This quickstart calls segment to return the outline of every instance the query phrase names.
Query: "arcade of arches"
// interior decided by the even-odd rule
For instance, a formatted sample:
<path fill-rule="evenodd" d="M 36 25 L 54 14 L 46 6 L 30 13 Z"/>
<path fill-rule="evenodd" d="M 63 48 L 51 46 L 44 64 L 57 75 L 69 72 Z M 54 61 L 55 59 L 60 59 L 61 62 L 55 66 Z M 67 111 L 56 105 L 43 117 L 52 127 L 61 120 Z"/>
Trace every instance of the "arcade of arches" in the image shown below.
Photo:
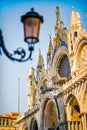
<path fill-rule="evenodd" d="M 52 42 L 51 35 L 50 37 L 48 50 L 46 59 L 47 61 L 47 67 L 45 67 L 44 61 L 44 57 L 42 56 L 41 51 L 39 53 L 37 65 L 37 66 L 35 70 L 31 65 L 27 81 L 28 83 L 28 110 L 22 115 L 18 118 L 17 123 L 19 130 L 87 130 L 87 31 L 84 29 L 82 29 L 82 24 L 80 20 L 80 15 L 79 13 L 74 11 L 74 8 L 72 8 L 70 27 L 67 29 L 62 25 L 62 21 L 60 19 L 60 14 L 59 7 L 57 7 L 56 10 L 56 24 L 54 28 L 55 32 L 54 40 Z M 36 70 L 35 72 L 33 71 Z"/>
<path fill-rule="evenodd" d="M 68 122 L 67 126 L 68 124 L 67 128 L 68 127 L 69 130 L 78 130 L 76 129 L 81 130 L 82 130 L 82 120 L 80 115 L 81 115 L 80 107 L 78 102 L 75 96 L 71 94 L 70 94 L 67 99 L 66 104 L 66 114 Z"/>

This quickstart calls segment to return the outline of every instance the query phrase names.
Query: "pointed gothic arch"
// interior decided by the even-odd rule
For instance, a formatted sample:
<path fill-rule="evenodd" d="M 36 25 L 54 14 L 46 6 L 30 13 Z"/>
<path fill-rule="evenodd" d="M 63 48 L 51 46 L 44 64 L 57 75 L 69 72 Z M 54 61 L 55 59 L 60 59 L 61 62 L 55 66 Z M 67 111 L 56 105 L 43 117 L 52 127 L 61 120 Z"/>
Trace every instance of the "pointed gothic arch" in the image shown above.
<path fill-rule="evenodd" d="M 67 47 L 63 46 L 62 46 L 58 48 L 55 54 L 52 65 L 52 73 L 56 75 L 57 73 L 60 77 L 64 77 L 68 78 L 69 77 L 71 72 L 69 59 L 68 55 L 68 51 Z"/>
<path fill-rule="evenodd" d="M 83 96 L 83 110 L 86 111 L 87 109 L 87 87 L 86 88 Z M 86 86 L 87 86 L 87 82 L 86 81 Z"/>
<path fill-rule="evenodd" d="M 48 129 L 53 129 L 53 127 L 57 127 L 56 124 L 57 126 L 58 122 L 60 119 L 59 109 L 58 104 L 55 98 L 48 94 L 47 97 L 48 98 L 43 99 L 41 103 L 41 110 L 40 115 L 40 119 L 42 123 L 41 126 L 43 127 L 41 128 L 42 130 L 46 129 L 50 128 Z M 53 119 L 54 116 L 55 119 Z M 51 122 L 51 126 L 50 124 Z M 47 121 L 48 120 L 50 121 Z"/>
<path fill-rule="evenodd" d="M 28 128 L 26 124 L 24 123 L 22 127 L 22 130 L 28 130 Z"/>
<path fill-rule="evenodd" d="M 49 100 L 46 105 L 44 112 L 44 128 L 50 128 L 56 126 L 58 121 L 57 116 L 55 105 L 53 101 L 51 100 Z"/>
<path fill-rule="evenodd" d="M 76 97 L 72 94 L 68 95 L 68 96 L 65 102 L 66 110 L 66 114 L 67 120 L 73 120 L 77 121 L 78 120 L 79 122 L 80 118 L 80 106 L 78 101 Z"/>
<path fill-rule="evenodd" d="M 30 130 L 38 130 L 38 126 L 37 121 L 35 118 L 32 118 L 30 125 Z"/>
<path fill-rule="evenodd" d="M 45 77 L 42 81 L 43 86 L 47 86 L 48 79 L 46 78 Z"/>
<path fill-rule="evenodd" d="M 60 77 L 64 77 L 68 78 L 70 75 L 70 67 L 69 60 L 67 56 L 68 55 L 64 55 L 60 58 L 59 62 L 60 62 L 58 66 L 58 72 L 60 76 Z"/>

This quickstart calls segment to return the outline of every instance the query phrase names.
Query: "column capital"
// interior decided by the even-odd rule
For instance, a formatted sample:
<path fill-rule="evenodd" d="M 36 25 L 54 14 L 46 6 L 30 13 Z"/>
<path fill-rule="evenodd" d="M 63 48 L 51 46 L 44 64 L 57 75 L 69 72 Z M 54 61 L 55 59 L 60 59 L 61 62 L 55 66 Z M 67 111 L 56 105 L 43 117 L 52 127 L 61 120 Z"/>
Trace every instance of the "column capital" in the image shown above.
<path fill-rule="evenodd" d="M 84 115 L 87 115 L 87 112 L 83 112 L 81 113 L 80 113 L 79 117 L 80 115 L 80 117 Z"/>

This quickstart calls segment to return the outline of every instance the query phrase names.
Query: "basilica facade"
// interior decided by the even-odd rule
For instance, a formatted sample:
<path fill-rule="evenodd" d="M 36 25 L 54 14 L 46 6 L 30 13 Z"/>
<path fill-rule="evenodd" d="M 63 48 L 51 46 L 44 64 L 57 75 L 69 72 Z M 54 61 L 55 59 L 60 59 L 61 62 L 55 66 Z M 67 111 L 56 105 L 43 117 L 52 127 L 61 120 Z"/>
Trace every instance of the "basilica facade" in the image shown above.
<path fill-rule="evenodd" d="M 56 24 L 54 28 L 55 36 L 53 39 L 50 37 L 48 50 L 46 59 L 47 61 L 47 69 L 44 65 L 44 59 L 42 55 L 40 50 L 39 49 L 39 54 L 37 67 L 35 70 L 31 65 L 30 70 L 28 77 L 28 110 L 22 115 L 18 117 L 17 123 L 19 130 L 87 130 L 87 32 L 86 30 L 82 28 L 82 24 L 80 19 L 80 15 L 77 11 L 76 13 L 73 7 L 71 17 L 69 29 L 66 28 L 60 18 L 60 14 L 59 7 L 56 7 Z"/>

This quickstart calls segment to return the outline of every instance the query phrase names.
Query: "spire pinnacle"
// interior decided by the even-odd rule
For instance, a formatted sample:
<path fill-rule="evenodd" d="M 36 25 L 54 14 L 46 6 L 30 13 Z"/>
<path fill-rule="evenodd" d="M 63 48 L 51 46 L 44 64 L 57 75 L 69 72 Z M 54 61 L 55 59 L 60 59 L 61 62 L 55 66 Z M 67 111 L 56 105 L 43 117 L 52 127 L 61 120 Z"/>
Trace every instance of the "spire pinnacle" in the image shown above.
<path fill-rule="evenodd" d="M 72 11 L 74 11 L 74 7 L 72 5 Z"/>
<path fill-rule="evenodd" d="M 39 49 L 39 55 L 41 55 L 41 49 L 39 47 L 38 51 Z"/>
<path fill-rule="evenodd" d="M 34 75 L 34 69 L 31 65 L 30 69 L 29 76 Z"/>
<path fill-rule="evenodd" d="M 32 66 L 32 61 L 31 59 L 30 64 L 29 75 L 29 76 L 34 75 L 34 68 Z"/>
<path fill-rule="evenodd" d="M 49 34 L 50 40 L 51 42 L 51 34 Z"/>
<path fill-rule="evenodd" d="M 52 51 L 53 50 L 51 38 L 51 34 L 49 34 L 50 41 L 49 44 L 48 53 Z"/>
<path fill-rule="evenodd" d="M 30 69 L 32 66 L 32 60 L 30 60 Z"/>
<path fill-rule="evenodd" d="M 39 49 L 39 53 L 38 62 L 38 66 L 43 65 L 44 65 L 44 60 L 42 54 L 41 56 L 41 51 L 39 47 L 38 51 Z"/>
<path fill-rule="evenodd" d="M 71 17 L 70 28 L 73 28 L 73 25 L 74 27 L 75 25 L 74 29 L 75 28 L 81 29 L 81 25 L 80 14 L 79 13 L 74 11 L 74 7 L 72 7 L 72 12 Z"/>

